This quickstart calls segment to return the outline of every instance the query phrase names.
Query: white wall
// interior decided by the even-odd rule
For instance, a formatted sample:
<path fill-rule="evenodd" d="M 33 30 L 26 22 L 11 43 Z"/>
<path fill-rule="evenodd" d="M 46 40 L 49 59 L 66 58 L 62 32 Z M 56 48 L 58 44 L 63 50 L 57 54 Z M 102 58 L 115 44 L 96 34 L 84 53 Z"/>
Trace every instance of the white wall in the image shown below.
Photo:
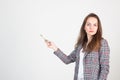
<path fill-rule="evenodd" d="M 120 53 L 119 44 L 120 37 L 119 33 L 120 21 L 119 23 L 120 15 L 120 10 L 119 6 L 120 2 L 119 0 L 69 0 L 0 0 L 0 80 L 73 80 L 74 70 L 74 64 L 65 65 L 64 63 L 63 63 L 54 55 L 52 50 L 47 48 L 44 42 L 40 37 L 40 33 L 42 34 L 50 40 L 56 43 L 59 48 L 63 50 L 67 55 L 73 50 L 75 41 L 76 41 L 79 31 L 81 25 L 83 20 L 86 15 L 92 12 L 96 13 L 100 18 L 102 23 L 103 29 L 103 35 L 108 41 L 111 49 L 110 58 L 110 73 L 108 77 L 108 80 L 120 80 L 119 70 L 120 64 L 119 59 L 120 61 Z"/>

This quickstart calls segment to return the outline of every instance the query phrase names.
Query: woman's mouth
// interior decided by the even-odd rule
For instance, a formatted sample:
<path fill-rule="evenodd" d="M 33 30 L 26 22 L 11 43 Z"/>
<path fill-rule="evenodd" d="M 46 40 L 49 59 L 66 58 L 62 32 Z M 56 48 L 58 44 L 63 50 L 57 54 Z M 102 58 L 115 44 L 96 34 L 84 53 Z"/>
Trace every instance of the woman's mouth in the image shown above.
<path fill-rule="evenodd" d="M 95 32 L 93 31 L 88 31 L 91 32 Z"/>

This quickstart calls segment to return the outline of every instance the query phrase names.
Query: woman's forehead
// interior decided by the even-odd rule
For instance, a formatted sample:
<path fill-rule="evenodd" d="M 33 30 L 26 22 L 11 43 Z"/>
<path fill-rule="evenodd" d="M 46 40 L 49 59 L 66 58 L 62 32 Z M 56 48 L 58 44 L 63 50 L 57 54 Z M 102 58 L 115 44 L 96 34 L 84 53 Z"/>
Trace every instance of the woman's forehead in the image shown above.
<path fill-rule="evenodd" d="M 93 17 L 89 17 L 86 22 L 93 23 L 97 23 L 98 22 L 97 18 Z"/>

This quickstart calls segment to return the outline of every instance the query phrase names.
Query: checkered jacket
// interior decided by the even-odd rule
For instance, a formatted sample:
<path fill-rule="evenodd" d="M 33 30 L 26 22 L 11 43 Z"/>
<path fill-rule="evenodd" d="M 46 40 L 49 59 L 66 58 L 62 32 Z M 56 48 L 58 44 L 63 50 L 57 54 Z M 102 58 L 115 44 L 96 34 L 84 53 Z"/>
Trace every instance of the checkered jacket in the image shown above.
<path fill-rule="evenodd" d="M 94 52 L 94 51 L 89 53 L 85 53 L 83 61 L 84 71 L 84 80 L 107 80 L 107 76 L 109 72 L 109 55 L 110 51 L 107 41 L 104 39 L 102 39 L 101 43 L 101 47 L 99 51 L 98 52 Z M 66 64 L 68 64 L 74 62 L 76 63 L 75 66 L 74 80 L 77 80 L 78 76 L 79 62 L 80 57 L 79 57 L 80 55 L 79 54 L 82 47 L 80 45 L 79 47 L 72 51 L 70 55 L 66 56 L 68 55 L 66 55 L 59 49 L 53 53 L 58 57 Z"/>

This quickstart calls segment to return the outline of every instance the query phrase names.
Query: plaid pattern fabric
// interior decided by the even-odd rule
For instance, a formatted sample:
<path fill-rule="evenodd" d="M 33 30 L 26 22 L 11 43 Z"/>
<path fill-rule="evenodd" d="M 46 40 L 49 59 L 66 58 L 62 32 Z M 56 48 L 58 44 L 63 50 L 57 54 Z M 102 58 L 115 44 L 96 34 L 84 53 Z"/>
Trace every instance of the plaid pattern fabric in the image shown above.
<path fill-rule="evenodd" d="M 107 41 L 104 39 L 102 39 L 101 43 L 101 47 L 99 51 L 97 52 L 85 53 L 84 60 L 83 58 L 84 73 L 84 80 L 106 80 L 107 78 L 107 76 L 109 72 L 109 55 L 110 51 Z M 67 56 L 68 55 L 66 55 L 59 49 L 53 53 L 60 58 L 65 64 L 68 64 L 74 62 L 76 63 L 75 67 L 74 80 L 77 80 L 78 76 L 79 60 L 80 56 L 79 58 L 79 53 L 82 47 L 80 45 L 79 47 L 72 51 L 71 54 Z"/>

